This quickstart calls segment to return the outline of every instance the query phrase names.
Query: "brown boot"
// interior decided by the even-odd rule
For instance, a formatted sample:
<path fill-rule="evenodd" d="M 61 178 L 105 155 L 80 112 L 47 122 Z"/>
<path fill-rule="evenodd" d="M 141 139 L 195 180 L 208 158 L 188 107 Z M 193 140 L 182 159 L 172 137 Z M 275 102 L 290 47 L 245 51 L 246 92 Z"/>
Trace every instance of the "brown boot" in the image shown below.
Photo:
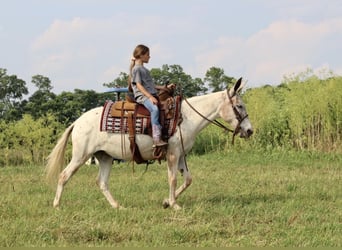
<path fill-rule="evenodd" d="M 159 147 L 167 145 L 168 143 L 163 141 L 161 138 L 161 128 L 157 125 L 153 125 L 152 128 L 152 135 L 154 144 L 153 147 Z"/>

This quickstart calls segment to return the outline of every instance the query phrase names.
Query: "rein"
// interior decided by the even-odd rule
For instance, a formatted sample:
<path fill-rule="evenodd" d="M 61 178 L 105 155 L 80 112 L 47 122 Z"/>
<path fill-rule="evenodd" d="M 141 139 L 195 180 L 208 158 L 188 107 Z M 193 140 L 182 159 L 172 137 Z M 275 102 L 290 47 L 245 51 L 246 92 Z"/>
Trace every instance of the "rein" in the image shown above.
<path fill-rule="evenodd" d="M 243 118 L 237 109 L 235 105 L 233 105 L 232 98 L 235 95 L 231 96 L 230 97 L 229 90 L 227 90 L 227 95 L 231 104 L 235 115 L 238 121 L 238 123 L 235 129 L 235 130 L 230 129 L 220 122 L 216 120 L 211 120 L 204 116 L 191 105 L 186 98 L 184 98 L 185 102 L 189 105 L 189 107 L 193 110 L 204 119 L 213 124 L 225 130 L 225 132 L 233 132 L 232 145 L 234 145 L 234 140 L 235 136 L 238 132 L 240 128 L 240 126 L 244 119 L 245 119 L 249 116 L 248 115 L 247 113 Z"/>
<path fill-rule="evenodd" d="M 227 95 L 232 106 L 235 115 L 238 121 L 238 123 L 235 129 L 236 130 L 233 130 L 227 127 L 223 124 L 215 119 L 216 120 L 211 120 L 206 117 L 197 110 L 188 102 L 187 98 L 184 98 L 184 100 L 189 106 L 195 112 L 204 119 L 213 124 L 225 130 L 225 132 L 232 132 L 233 134 L 232 141 L 232 145 L 234 145 L 234 139 L 240 128 L 240 126 L 244 119 L 248 118 L 248 114 L 246 114 L 243 118 L 241 115 L 235 105 L 233 105 L 232 98 L 235 95 L 231 96 L 230 97 L 229 90 L 227 90 Z M 179 128 L 180 135 L 182 150 L 183 150 L 185 167 L 188 170 L 185 152 L 183 138 L 181 130 L 181 123 L 178 124 Z"/>
<path fill-rule="evenodd" d="M 227 127 L 223 124 L 220 122 L 216 120 L 211 120 L 206 117 L 203 115 L 198 111 L 189 103 L 187 99 L 184 99 L 185 101 L 190 107 L 192 109 L 199 115 L 204 119 L 217 126 L 225 130 L 226 131 L 230 132 L 234 132 L 235 131 Z"/>

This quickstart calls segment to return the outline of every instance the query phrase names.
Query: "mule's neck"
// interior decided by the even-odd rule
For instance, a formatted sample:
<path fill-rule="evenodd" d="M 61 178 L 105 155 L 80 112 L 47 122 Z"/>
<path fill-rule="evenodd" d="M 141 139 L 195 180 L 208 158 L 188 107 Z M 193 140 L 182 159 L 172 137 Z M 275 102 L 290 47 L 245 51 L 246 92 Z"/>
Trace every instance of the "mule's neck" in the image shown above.
<path fill-rule="evenodd" d="M 226 91 L 222 91 L 200 96 L 198 96 L 187 99 L 191 106 L 196 110 L 195 112 L 184 100 L 182 104 L 183 123 L 188 125 L 187 126 L 192 129 L 188 130 L 195 133 L 199 132 L 211 123 L 208 120 L 211 120 L 212 121 L 219 117 L 219 114 L 221 106 L 224 102 L 227 97 Z M 208 119 L 207 120 L 200 116 L 196 111 Z"/>

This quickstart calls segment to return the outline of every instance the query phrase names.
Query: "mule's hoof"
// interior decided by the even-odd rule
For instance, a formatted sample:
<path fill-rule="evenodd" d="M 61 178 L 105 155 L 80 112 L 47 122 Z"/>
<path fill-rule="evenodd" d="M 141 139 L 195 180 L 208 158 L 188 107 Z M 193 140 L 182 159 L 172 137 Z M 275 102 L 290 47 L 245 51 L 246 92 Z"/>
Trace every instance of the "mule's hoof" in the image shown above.
<path fill-rule="evenodd" d="M 165 199 L 163 202 L 163 208 L 165 209 L 169 207 L 170 205 L 168 199 Z"/>
<path fill-rule="evenodd" d="M 180 210 L 183 208 L 177 204 L 173 204 L 175 205 L 172 207 L 174 210 Z"/>
<path fill-rule="evenodd" d="M 172 205 L 170 205 L 170 203 L 168 199 L 165 199 L 163 202 L 163 208 L 165 209 L 170 207 L 175 210 L 180 210 L 183 208 L 180 206 L 176 203 L 175 203 Z"/>
<path fill-rule="evenodd" d="M 120 210 L 124 210 L 127 209 L 123 206 L 117 203 L 113 203 L 112 205 L 111 203 L 111 207 L 114 209 Z"/>
<path fill-rule="evenodd" d="M 53 203 L 53 208 L 58 209 L 59 209 L 59 203 L 55 201 Z"/>

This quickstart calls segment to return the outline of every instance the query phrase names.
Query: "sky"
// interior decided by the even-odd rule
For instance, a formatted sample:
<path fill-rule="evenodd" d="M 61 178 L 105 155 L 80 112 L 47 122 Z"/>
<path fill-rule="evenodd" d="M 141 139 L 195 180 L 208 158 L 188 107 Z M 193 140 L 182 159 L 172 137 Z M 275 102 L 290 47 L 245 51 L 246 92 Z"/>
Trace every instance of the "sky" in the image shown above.
<path fill-rule="evenodd" d="M 151 60 L 145 67 L 150 68 L 161 68 L 164 64 L 181 66 L 186 74 L 203 79 L 207 70 L 213 67 L 222 68 L 227 76 L 247 79 L 249 88 L 280 84 L 284 77 L 302 72 L 309 68 L 319 75 L 331 70 L 337 75 L 342 75 L 342 0 L 334 0 L 174 0 L 170 1 L 160 0 L 21 0 L 0 0 L 0 68 L 5 68 L 8 75 L 15 75 L 26 82 L 30 93 L 36 90 L 31 82 L 32 76 L 39 74 L 48 77 L 55 93 L 77 89 L 103 92 L 108 89 L 102 85 L 116 79 L 122 71 L 128 74 L 129 62 L 136 44 L 145 44 L 150 48 Z"/>

